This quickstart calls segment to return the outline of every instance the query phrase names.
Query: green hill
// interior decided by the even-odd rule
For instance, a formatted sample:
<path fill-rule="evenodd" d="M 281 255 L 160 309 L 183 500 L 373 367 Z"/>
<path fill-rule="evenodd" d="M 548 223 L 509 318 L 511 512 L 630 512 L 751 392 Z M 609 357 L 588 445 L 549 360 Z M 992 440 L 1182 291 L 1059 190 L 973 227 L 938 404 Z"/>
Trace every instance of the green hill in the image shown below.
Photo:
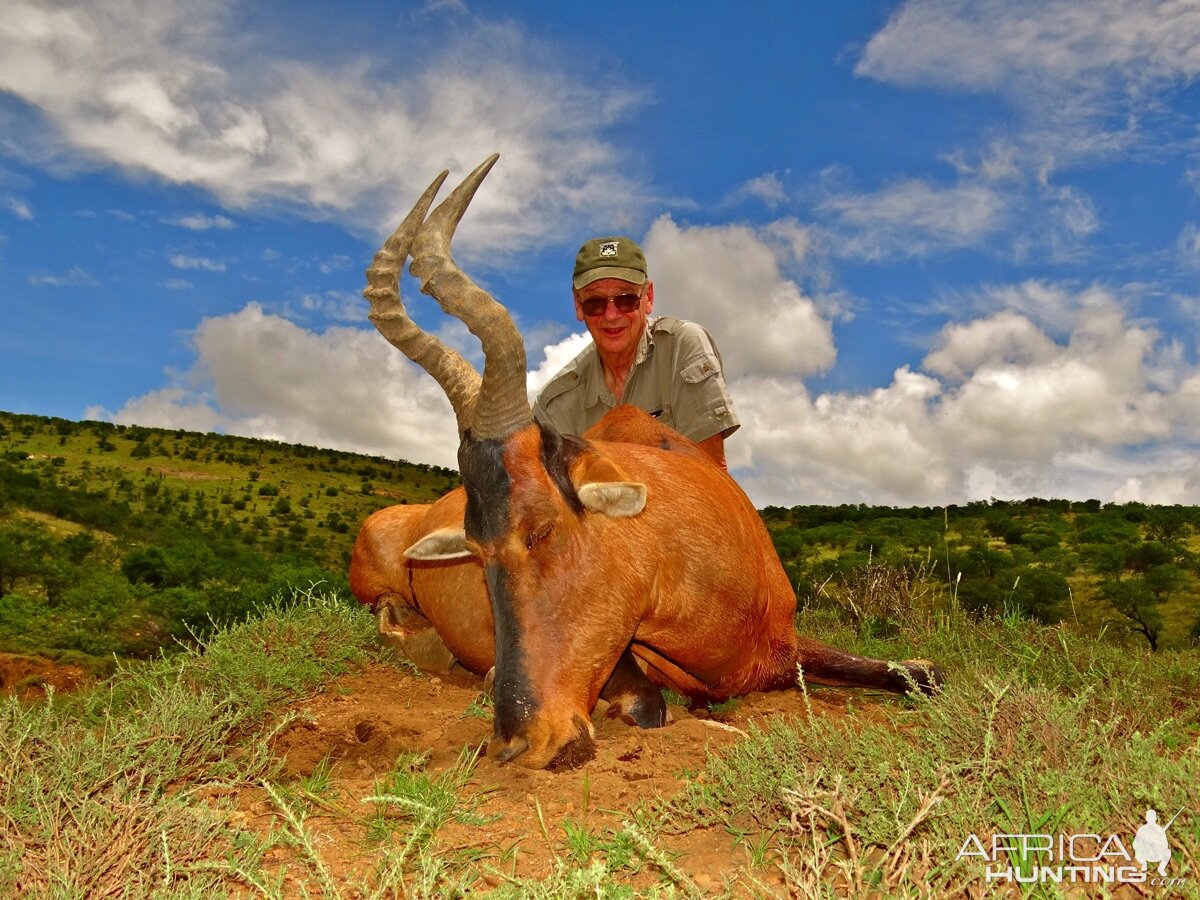
<path fill-rule="evenodd" d="M 0 651 L 70 657 L 90 667 L 105 667 L 112 655 L 146 657 L 220 624 L 237 620 L 285 587 L 323 581 L 343 594 L 350 550 L 362 519 L 389 504 L 432 501 L 457 484 L 457 473 L 449 469 L 266 440 L 0 413 Z"/>
<path fill-rule="evenodd" d="M 459 483 L 451 469 L 258 439 L 0 413 L 0 652 L 40 655 L 98 670 L 110 669 L 113 657 L 146 658 L 240 619 L 274 595 L 320 582 L 346 599 L 348 558 L 360 523 L 373 511 L 389 504 L 432 501 Z M 835 608 L 864 634 L 886 634 L 923 593 L 970 615 L 1014 615 L 1049 623 L 1067 620 L 1085 632 L 1134 647 L 1183 647 L 1200 637 L 1200 509 L 1035 499 L 1018 502 L 989 501 L 942 508 L 888 508 L 862 505 L 769 507 L 762 511 L 803 609 Z"/>

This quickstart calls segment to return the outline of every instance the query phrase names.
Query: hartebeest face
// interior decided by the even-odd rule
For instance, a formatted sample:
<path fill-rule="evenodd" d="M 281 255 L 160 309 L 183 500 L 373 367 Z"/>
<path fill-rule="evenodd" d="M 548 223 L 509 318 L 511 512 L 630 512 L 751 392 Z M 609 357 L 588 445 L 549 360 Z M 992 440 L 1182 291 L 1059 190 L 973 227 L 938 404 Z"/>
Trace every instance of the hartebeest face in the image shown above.
<path fill-rule="evenodd" d="M 473 439 L 468 432 L 460 445 L 459 462 L 467 497 L 464 528 L 449 527 L 433 533 L 407 549 L 413 559 L 444 559 L 473 554 L 483 564 L 495 626 L 494 737 L 488 751 L 500 761 L 515 760 L 532 767 L 575 765 L 592 757 L 593 749 L 590 711 L 636 627 L 636 608 L 629 600 L 634 594 L 616 587 L 629 573 L 612 571 L 611 555 L 596 555 L 597 534 L 609 521 L 638 515 L 645 504 L 644 486 L 627 481 L 618 468 L 585 441 L 563 435 L 534 423 L 503 439 Z"/>
<path fill-rule="evenodd" d="M 614 585 L 621 575 L 611 571 L 611 555 L 595 556 L 596 532 L 611 520 L 638 515 L 645 502 L 645 487 L 627 480 L 618 468 L 584 441 L 564 436 L 533 423 L 503 440 L 463 440 L 458 459 L 468 495 L 463 548 L 478 557 L 484 566 L 496 629 L 495 726 L 490 752 L 502 761 L 515 759 L 531 767 L 579 764 L 593 755 L 590 711 L 636 627 L 636 612 Z"/>
<path fill-rule="evenodd" d="M 615 464 L 581 440 L 563 437 L 534 423 L 525 392 L 524 344 L 506 310 L 465 276 L 450 257 L 450 238 L 474 192 L 496 158 L 484 163 L 426 218 L 432 199 L 446 174 L 440 175 L 374 260 L 365 294 L 372 303 L 371 319 L 385 336 L 439 381 L 453 404 L 460 430 L 459 464 L 467 499 L 464 528 L 436 531 L 407 550 L 410 558 L 435 559 L 474 554 L 484 567 L 495 624 L 496 649 L 494 738 L 488 750 L 499 759 L 536 767 L 582 761 L 593 754 L 589 712 L 635 627 L 631 611 L 628 629 L 613 625 L 623 617 L 612 606 L 602 561 L 586 558 L 584 535 L 599 521 L 636 516 L 645 503 L 646 487 L 629 481 Z M 411 249 L 413 273 L 444 310 L 462 320 L 484 345 L 485 365 L 482 379 L 462 357 L 419 329 L 408 317 L 399 298 L 398 276 Z M 588 615 L 588 604 L 604 604 L 603 616 Z"/>

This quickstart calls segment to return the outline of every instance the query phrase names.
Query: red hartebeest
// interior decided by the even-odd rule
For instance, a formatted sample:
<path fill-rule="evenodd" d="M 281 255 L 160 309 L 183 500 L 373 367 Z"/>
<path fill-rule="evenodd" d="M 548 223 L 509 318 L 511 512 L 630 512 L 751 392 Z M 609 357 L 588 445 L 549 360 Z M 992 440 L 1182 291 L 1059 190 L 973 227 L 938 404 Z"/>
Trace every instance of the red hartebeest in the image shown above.
<path fill-rule="evenodd" d="M 414 578 L 436 587 L 417 603 L 457 656 L 461 634 L 485 627 L 478 597 L 464 619 L 465 596 L 435 586 L 450 571 L 482 573 L 491 612 L 495 716 L 490 755 L 534 767 L 578 764 L 594 754 L 590 715 L 601 693 L 658 699 L 658 708 L 641 717 L 661 725 L 659 684 L 697 699 L 716 699 L 795 685 L 798 666 L 813 683 L 931 691 L 941 680 L 940 669 L 924 660 L 895 663 L 858 657 L 795 634 L 795 596 L 759 515 L 734 480 L 702 455 L 649 445 L 564 436 L 534 420 L 526 395 L 524 344 L 507 311 L 460 270 L 449 254 L 452 235 L 476 190 L 498 157 L 483 162 L 432 214 L 428 209 L 447 172 L 437 177 L 367 270 L 371 320 L 385 337 L 437 379 L 451 401 L 460 431 L 459 465 L 464 487 L 429 507 L 426 520 L 405 533 Z M 482 378 L 461 356 L 415 326 L 400 300 L 398 276 L 411 252 L 411 271 L 446 313 L 461 320 L 482 343 L 485 361 Z M 641 428 L 653 430 L 655 423 L 635 411 L 624 412 Z M 474 556 L 474 567 L 442 561 Z M 421 568 L 431 562 L 445 567 L 437 574 Z M 483 656 L 468 666 L 479 669 L 489 660 Z"/>

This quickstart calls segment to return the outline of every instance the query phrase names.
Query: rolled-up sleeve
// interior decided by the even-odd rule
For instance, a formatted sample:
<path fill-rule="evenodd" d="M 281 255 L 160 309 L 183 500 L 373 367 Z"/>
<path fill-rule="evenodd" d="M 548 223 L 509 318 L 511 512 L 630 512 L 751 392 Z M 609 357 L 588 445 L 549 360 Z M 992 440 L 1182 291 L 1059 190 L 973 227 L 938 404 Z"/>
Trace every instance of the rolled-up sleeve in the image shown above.
<path fill-rule="evenodd" d="M 712 338 L 702 326 L 691 322 L 683 322 L 673 335 L 673 365 L 680 376 L 673 381 L 671 404 L 674 428 L 692 440 L 699 442 L 719 433 L 727 437 L 741 426 L 725 381 L 721 357 Z"/>

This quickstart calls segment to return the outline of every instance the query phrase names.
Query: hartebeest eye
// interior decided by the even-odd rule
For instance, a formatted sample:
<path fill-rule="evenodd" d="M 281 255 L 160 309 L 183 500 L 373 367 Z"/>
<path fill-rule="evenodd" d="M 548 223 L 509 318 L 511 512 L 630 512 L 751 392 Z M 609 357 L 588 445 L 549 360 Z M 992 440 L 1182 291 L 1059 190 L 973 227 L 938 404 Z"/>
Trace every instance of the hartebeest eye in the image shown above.
<path fill-rule="evenodd" d="M 548 522 L 529 532 L 526 538 L 525 545 L 527 550 L 532 550 L 534 545 L 547 538 L 553 529 L 553 523 Z"/>

